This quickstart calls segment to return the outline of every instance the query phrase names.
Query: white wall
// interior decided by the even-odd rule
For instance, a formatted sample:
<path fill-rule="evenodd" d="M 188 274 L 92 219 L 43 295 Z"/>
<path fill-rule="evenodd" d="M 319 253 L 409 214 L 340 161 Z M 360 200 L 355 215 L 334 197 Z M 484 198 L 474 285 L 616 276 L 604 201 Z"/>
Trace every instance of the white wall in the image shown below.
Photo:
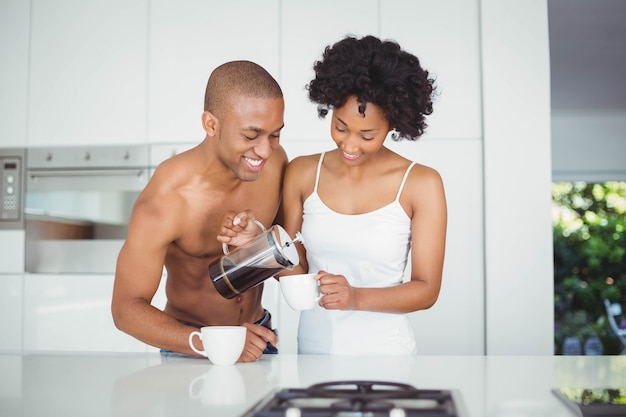
<path fill-rule="evenodd" d="M 552 111 L 552 147 L 553 181 L 596 181 L 600 182 L 619 180 L 626 181 L 626 111 L 610 110 L 584 111 L 566 110 Z"/>
<path fill-rule="evenodd" d="M 421 354 L 552 354 L 552 288 L 551 237 L 549 218 L 550 154 L 546 0 L 359 0 L 303 2 L 295 0 L 211 0 L 112 2 L 101 0 L 62 0 L 62 7 L 44 0 L 30 0 L 31 29 L 24 31 L 24 10 L 19 0 L 2 0 L 3 11 L 16 14 L 22 24 L 12 27 L 11 33 L 30 33 L 29 86 L 11 85 L 12 94 L 27 103 L 26 145 L 33 146 L 76 144 L 196 142 L 201 140 L 200 118 L 205 82 L 211 70 L 225 60 L 247 58 L 263 64 L 281 82 L 286 98 L 286 125 L 281 140 L 291 157 L 332 148 L 327 121 L 318 121 L 314 105 L 307 101 L 304 88 L 312 74 L 311 66 L 324 47 L 348 34 L 371 34 L 393 39 L 418 56 L 436 78 L 440 91 L 426 136 L 416 143 L 389 144 L 403 154 L 438 169 L 444 178 L 449 206 L 449 230 L 442 291 L 438 303 L 429 310 L 412 315 Z M 295 320 L 295 315 L 281 307 L 274 287 L 266 297 L 286 321 Z M 295 348 L 288 340 L 280 343 L 284 352 Z M 27 41 L 12 56 L 23 57 Z M 3 62 L 15 71 L 24 60 L 17 60 L 15 66 Z M 39 292 L 33 285 L 27 294 Z"/>

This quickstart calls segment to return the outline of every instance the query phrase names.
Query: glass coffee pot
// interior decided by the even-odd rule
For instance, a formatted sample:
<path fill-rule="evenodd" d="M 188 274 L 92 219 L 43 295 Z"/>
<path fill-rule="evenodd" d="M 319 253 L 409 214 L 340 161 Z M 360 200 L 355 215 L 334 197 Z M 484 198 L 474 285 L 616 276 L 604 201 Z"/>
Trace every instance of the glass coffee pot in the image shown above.
<path fill-rule="evenodd" d="M 226 244 L 223 245 L 224 255 L 209 265 L 209 276 L 218 292 L 225 298 L 230 299 L 259 284 L 265 280 L 284 270 L 292 270 L 299 262 L 299 257 L 294 242 L 303 243 L 302 235 L 298 232 L 293 240 L 280 225 L 274 225 L 266 230 L 261 223 L 253 219 L 252 221 L 260 227 L 263 232 L 251 241 L 229 252 Z"/>

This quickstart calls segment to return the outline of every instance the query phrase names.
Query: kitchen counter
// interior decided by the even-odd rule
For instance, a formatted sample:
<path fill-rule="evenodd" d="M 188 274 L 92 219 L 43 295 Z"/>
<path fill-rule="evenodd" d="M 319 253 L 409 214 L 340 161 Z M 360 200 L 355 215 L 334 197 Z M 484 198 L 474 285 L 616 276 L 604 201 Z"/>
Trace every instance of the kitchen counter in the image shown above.
<path fill-rule="evenodd" d="M 540 416 L 557 417 L 574 415 L 549 390 L 556 387 L 626 387 L 626 356 L 551 356 L 547 357 L 515 356 L 445 356 L 357 357 L 304 355 L 266 355 L 255 363 L 244 363 L 231 366 L 215 366 L 205 359 L 177 357 L 163 357 L 157 353 L 135 354 L 51 353 L 47 354 L 0 355 L 0 416 L 43 416 L 47 417 L 98 416 L 239 416 L 272 390 L 284 387 L 303 387 L 327 381 L 365 379 L 408 383 L 418 388 L 453 389 L 461 393 L 466 414 L 472 417 Z"/>

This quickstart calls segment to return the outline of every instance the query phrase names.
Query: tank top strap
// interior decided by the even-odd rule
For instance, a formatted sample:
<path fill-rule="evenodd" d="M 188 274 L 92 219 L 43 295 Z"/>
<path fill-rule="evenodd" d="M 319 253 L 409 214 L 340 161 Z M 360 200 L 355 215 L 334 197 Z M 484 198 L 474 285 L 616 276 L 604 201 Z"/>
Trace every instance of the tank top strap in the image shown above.
<path fill-rule="evenodd" d="M 317 193 L 317 191 L 320 175 L 321 168 L 325 152 L 324 152 L 320 154 L 320 156 L 317 167 L 316 175 L 313 192 L 316 193 Z"/>
<path fill-rule="evenodd" d="M 402 193 L 406 180 L 410 171 L 416 163 L 415 162 L 411 162 L 411 163 L 408 167 L 405 172 L 398 191 L 396 196 L 395 201 L 399 201 L 401 193 Z"/>

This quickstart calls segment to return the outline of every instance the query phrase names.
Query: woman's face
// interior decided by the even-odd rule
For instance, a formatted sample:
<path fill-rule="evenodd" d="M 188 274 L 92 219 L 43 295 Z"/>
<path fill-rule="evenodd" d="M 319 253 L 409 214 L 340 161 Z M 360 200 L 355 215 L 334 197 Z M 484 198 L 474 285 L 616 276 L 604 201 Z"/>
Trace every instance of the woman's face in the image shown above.
<path fill-rule="evenodd" d="M 372 103 L 367 103 L 364 115 L 358 112 L 359 104 L 355 96 L 350 96 L 344 105 L 333 110 L 331 125 L 331 136 L 342 154 L 344 161 L 352 165 L 359 165 L 372 157 L 381 147 L 390 129 L 390 125 L 384 116 L 380 107 Z"/>

